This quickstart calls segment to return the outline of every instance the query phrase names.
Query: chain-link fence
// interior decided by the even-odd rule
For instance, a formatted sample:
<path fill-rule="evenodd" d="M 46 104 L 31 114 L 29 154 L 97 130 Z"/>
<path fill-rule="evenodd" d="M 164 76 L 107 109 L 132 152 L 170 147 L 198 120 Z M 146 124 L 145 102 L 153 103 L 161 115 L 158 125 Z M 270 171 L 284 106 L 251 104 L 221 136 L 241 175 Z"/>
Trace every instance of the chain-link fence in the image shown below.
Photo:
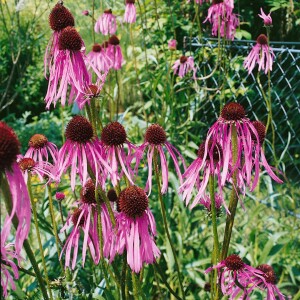
<path fill-rule="evenodd" d="M 219 106 L 214 99 L 218 98 L 226 102 L 235 101 L 239 102 L 246 108 L 248 116 L 252 120 L 257 119 L 266 123 L 268 116 L 268 107 L 264 95 L 268 95 L 268 76 L 261 72 L 257 73 L 257 67 L 249 76 L 242 64 L 255 42 L 238 40 L 222 45 L 222 58 L 227 62 L 218 71 L 214 72 L 218 54 L 218 43 L 216 39 L 204 39 L 200 42 L 197 38 L 184 38 L 185 51 L 192 51 L 197 57 L 196 61 L 199 65 L 199 72 L 196 77 L 208 77 L 199 81 L 197 108 L 201 113 L 201 121 L 208 124 L 219 115 Z M 272 42 L 271 46 L 276 56 L 271 77 L 272 118 L 274 137 L 270 125 L 267 136 L 267 152 L 275 154 L 277 161 L 284 170 L 288 178 L 296 184 L 300 183 L 300 62 L 300 43 L 290 43 Z M 212 101 L 201 101 L 204 92 L 206 98 Z"/>

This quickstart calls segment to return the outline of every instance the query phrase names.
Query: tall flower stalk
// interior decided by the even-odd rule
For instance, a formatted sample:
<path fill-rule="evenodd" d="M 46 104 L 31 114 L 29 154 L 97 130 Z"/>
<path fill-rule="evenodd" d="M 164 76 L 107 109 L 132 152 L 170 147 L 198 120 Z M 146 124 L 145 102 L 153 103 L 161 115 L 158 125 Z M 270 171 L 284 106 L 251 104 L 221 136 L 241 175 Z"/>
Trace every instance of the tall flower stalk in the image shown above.
<path fill-rule="evenodd" d="M 154 170 L 157 184 L 158 188 L 158 196 L 160 203 L 161 211 L 163 219 L 164 229 L 168 239 L 169 244 L 170 244 L 175 263 L 175 267 L 177 272 L 182 298 L 185 299 L 185 294 L 182 282 L 182 279 L 179 265 L 175 249 L 173 244 L 172 241 L 168 227 L 166 215 L 166 211 L 164 201 L 163 203 L 163 198 L 161 190 L 160 177 L 158 167 L 158 152 L 155 148 L 154 153 Z"/>

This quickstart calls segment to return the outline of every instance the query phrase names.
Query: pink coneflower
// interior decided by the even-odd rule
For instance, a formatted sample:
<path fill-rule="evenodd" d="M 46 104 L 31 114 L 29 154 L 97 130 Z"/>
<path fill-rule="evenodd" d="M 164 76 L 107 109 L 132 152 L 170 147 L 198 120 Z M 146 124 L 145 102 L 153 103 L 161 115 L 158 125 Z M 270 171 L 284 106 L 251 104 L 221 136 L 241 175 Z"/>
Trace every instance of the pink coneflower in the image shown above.
<path fill-rule="evenodd" d="M 277 177 L 273 171 L 271 166 L 268 163 L 265 156 L 264 152 L 263 147 L 262 148 L 266 135 L 266 128 L 264 124 L 262 122 L 258 121 L 253 121 L 252 124 L 256 131 L 258 136 L 258 141 L 253 132 L 250 134 L 252 134 L 252 138 L 253 146 L 254 148 L 258 143 L 260 147 L 260 158 L 261 162 L 260 164 L 264 167 L 271 178 L 278 183 L 283 183 L 283 181 Z M 256 187 L 258 182 L 259 176 L 259 171 L 257 170 L 255 174 L 255 176 L 253 180 L 253 185 L 251 189 L 251 192 Z M 253 167 L 254 167 L 258 169 L 260 167 L 259 166 L 256 162 L 256 165 L 254 160 Z"/>
<path fill-rule="evenodd" d="M 95 264 L 99 263 L 101 252 L 99 251 L 100 247 L 100 242 L 98 232 L 98 211 L 96 207 L 95 188 L 93 181 L 90 178 L 80 192 L 80 200 L 79 205 L 68 218 L 65 225 L 61 230 L 61 232 L 65 231 L 73 225 L 71 232 L 63 248 L 62 252 L 66 252 L 65 266 L 69 268 L 70 264 L 72 251 L 73 248 L 73 252 L 71 268 L 74 269 L 76 264 L 78 253 L 80 234 L 82 228 L 83 234 L 84 232 L 82 251 L 82 266 L 84 266 L 86 257 L 87 248 L 89 248 L 92 258 Z M 111 249 L 111 238 L 113 235 L 112 226 L 108 211 L 105 204 L 100 198 L 99 200 L 101 203 L 101 212 L 102 234 L 104 256 L 109 258 L 111 253 L 115 256 L 115 251 Z"/>
<path fill-rule="evenodd" d="M 105 152 L 106 159 L 112 170 L 111 179 L 113 185 L 116 186 L 123 173 L 133 185 L 132 175 L 133 177 L 133 172 L 131 168 L 131 162 L 134 149 L 135 151 L 135 146 L 128 141 L 126 132 L 124 127 L 118 122 L 111 122 L 103 128 L 101 135 L 101 141 L 103 145 Z M 126 144 L 128 150 L 126 154 L 125 147 Z M 121 169 L 121 173 L 119 175 L 119 164 Z"/>
<path fill-rule="evenodd" d="M 247 69 L 249 74 L 251 73 L 254 68 L 257 63 L 258 65 L 258 71 L 263 70 L 267 75 L 268 71 L 272 71 L 272 67 L 274 58 L 275 57 L 274 53 L 272 49 L 268 44 L 268 39 L 266 35 L 262 34 L 260 35 L 259 35 L 256 41 L 257 42 L 255 46 L 254 46 L 245 60 L 243 66 L 244 64 L 245 69 Z"/>
<path fill-rule="evenodd" d="M 183 198 L 188 206 L 193 194 L 193 189 L 196 184 L 198 192 L 197 195 L 193 201 L 191 208 L 195 207 L 199 202 L 204 195 L 210 176 L 213 175 L 217 176 L 218 180 L 218 190 L 221 196 L 222 194 L 222 187 L 225 186 L 221 184 L 221 171 L 223 163 L 222 149 L 219 143 L 215 141 L 209 141 L 208 143 L 204 142 L 200 145 L 197 154 L 197 158 L 187 169 L 183 175 L 184 182 L 179 189 L 179 193 L 183 193 Z M 200 176 L 203 176 L 202 180 L 200 182 Z M 222 200 L 223 203 L 223 197 Z"/>
<path fill-rule="evenodd" d="M 111 58 L 107 55 L 106 50 L 107 49 L 103 48 L 100 44 L 94 44 L 92 50 L 92 51 L 87 54 L 87 57 L 91 64 L 93 64 L 95 68 L 101 72 L 107 73 L 111 67 L 113 62 Z"/>
<path fill-rule="evenodd" d="M 44 69 L 45 67 L 44 74 L 47 79 L 48 67 L 50 72 L 56 58 L 59 52 L 59 42 L 58 42 L 61 31 L 65 28 L 69 26 L 74 26 L 75 23 L 74 18 L 70 11 L 66 8 L 60 2 L 54 6 L 49 16 L 49 24 L 53 32 L 52 36 L 47 46 L 44 57 Z"/>
<path fill-rule="evenodd" d="M 259 165 L 259 156 L 260 148 L 257 143 L 254 147 L 252 144 L 252 136 L 258 137 L 257 133 L 250 120 L 246 117 L 246 113 L 242 105 L 231 102 L 224 106 L 218 119 L 210 128 L 207 135 L 204 154 L 205 157 L 209 151 L 209 146 L 210 142 L 215 144 L 216 142 L 220 144 L 223 154 L 222 169 L 220 181 L 220 185 L 224 186 L 225 182 L 230 180 L 234 171 L 237 171 L 238 185 L 244 191 L 245 186 L 241 181 L 242 173 L 245 177 L 246 185 L 250 187 L 252 178 L 252 171 L 257 172 L 257 168 L 252 168 L 253 165 Z M 232 131 L 235 126 L 237 137 L 237 160 L 235 164 L 232 159 Z M 204 163 L 203 161 L 201 168 L 203 167 Z"/>
<path fill-rule="evenodd" d="M 116 16 L 112 14 L 112 10 L 110 9 L 108 9 L 104 11 L 104 12 L 99 18 L 96 22 L 94 28 L 95 32 L 97 33 L 101 32 L 104 35 L 109 35 L 115 34 L 117 27 L 116 20 Z"/>
<path fill-rule="evenodd" d="M 91 84 L 87 87 L 85 92 L 82 94 L 80 96 L 77 100 L 77 103 L 80 109 L 82 109 L 87 102 L 90 106 L 90 100 L 94 98 L 98 98 L 103 87 L 106 79 L 107 73 L 106 73 L 102 75 L 102 77 L 97 80 L 96 84 Z"/>
<path fill-rule="evenodd" d="M 19 261 L 21 260 L 21 258 L 16 252 L 14 249 L 14 245 L 13 243 L 9 243 L 5 244 L 6 242 L 7 237 L 4 237 L 1 231 L 1 284 L 4 298 L 8 297 L 8 293 L 9 287 L 10 286 L 12 290 L 15 290 L 16 288 L 14 281 L 15 280 L 19 279 L 19 274 L 17 265 L 14 261 L 15 259 Z"/>
<path fill-rule="evenodd" d="M 212 24 L 212 36 L 218 36 L 219 28 L 220 26 L 220 36 L 229 39 L 233 40 L 235 35 L 236 29 L 239 25 L 239 20 L 237 15 L 233 11 L 234 6 L 233 1 L 214 0 L 210 8 L 209 8 L 207 17 L 204 22 L 204 23 L 208 21 Z"/>
<path fill-rule="evenodd" d="M 122 67 L 123 59 L 122 51 L 120 45 L 120 41 L 117 36 L 114 35 L 110 37 L 108 41 L 108 46 L 106 50 L 106 52 L 109 58 L 111 59 L 112 63 L 111 67 L 116 70 L 120 69 Z"/>
<path fill-rule="evenodd" d="M 35 162 L 32 158 L 26 157 L 22 157 L 22 155 L 18 155 L 18 164 L 20 169 L 22 170 L 24 179 L 27 184 L 28 178 L 28 176 L 31 176 L 31 174 L 37 175 L 40 181 L 43 182 L 46 177 L 49 183 L 50 180 L 56 181 L 55 172 L 55 167 L 51 164 L 47 162 Z"/>
<path fill-rule="evenodd" d="M 174 72 L 174 74 L 178 74 L 179 77 L 182 78 L 190 71 L 193 71 L 193 78 L 196 79 L 196 75 L 197 69 L 195 66 L 193 57 L 191 57 L 181 56 L 180 59 L 176 60 L 172 68 Z"/>
<path fill-rule="evenodd" d="M 177 41 L 174 39 L 168 41 L 168 46 L 169 50 L 173 51 L 176 50 L 177 45 Z"/>
<path fill-rule="evenodd" d="M 0 121 L 0 173 L 5 173 L 11 194 L 12 208 L 12 212 L 8 219 L 7 224 L 10 228 L 12 219 L 15 214 L 19 221 L 15 237 L 16 237 L 15 242 L 16 253 L 19 254 L 22 248 L 24 241 L 28 236 L 31 220 L 31 216 L 30 199 L 28 193 L 27 187 L 24 181 L 22 173 L 16 161 L 20 150 L 20 144 L 16 135 L 13 130 L 9 127 L 4 122 Z"/>
<path fill-rule="evenodd" d="M 29 157 L 33 159 L 34 161 L 39 162 L 49 161 L 49 153 L 53 162 L 55 163 L 57 159 L 58 151 L 57 147 L 54 143 L 49 142 L 46 136 L 42 134 L 34 134 L 30 139 L 28 144 L 29 148 L 26 153 L 24 157 Z"/>
<path fill-rule="evenodd" d="M 160 255 L 160 251 L 156 245 L 154 239 L 157 234 L 155 221 L 153 215 L 148 207 L 148 198 L 144 190 L 136 186 L 131 186 L 122 191 L 118 202 L 119 204 L 120 213 L 116 217 L 118 227 L 117 240 L 117 250 L 120 255 L 126 250 L 127 254 L 127 263 L 134 272 L 139 273 L 144 263 L 152 264 Z"/>
<path fill-rule="evenodd" d="M 135 0 L 126 0 L 125 12 L 123 22 L 130 23 L 135 23 L 136 21 L 136 9 L 134 4 L 135 2 Z"/>
<path fill-rule="evenodd" d="M 65 199 L 65 194 L 62 192 L 56 192 L 55 197 L 57 201 L 61 201 Z"/>
<path fill-rule="evenodd" d="M 182 177 L 178 159 L 177 160 L 177 155 L 182 163 L 185 169 L 185 164 L 184 160 L 182 156 L 176 148 L 170 143 L 167 140 L 166 134 L 164 130 L 161 126 L 157 124 L 153 124 L 147 128 L 145 135 L 145 140 L 143 144 L 139 147 L 136 153 L 136 172 L 144 152 L 148 148 L 147 154 L 148 172 L 148 177 L 145 190 L 148 191 L 149 196 L 152 188 L 153 158 L 156 152 L 160 159 L 160 163 L 162 174 L 162 185 L 161 192 L 164 193 L 167 191 L 168 185 L 168 178 L 169 176 L 167 160 L 163 148 L 165 147 L 167 151 L 170 155 L 174 163 L 175 169 L 180 182 L 182 184 Z"/>
<path fill-rule="evenodd" d="M 277 295 L 279 300 L 284 300 L 285 298 L 276 285 L 276 275 L 273 269 L 270 265 L 264 264 L 263 264 L 255 268 L 263 272 L 263 276 L 265 280 L 262 280 L 261 277 L 256 276 L 253 283 L 259 288 L 263 290 L 267 290 L 267 299 L 277 299 L 276 296 Z"/>
<path fill-rule="evenodd" d="M 211 214 L 211 200 L 209 195 L 205 195 L 200 199 L 199 204 L 201 204 L 205 207 L 209 214 L 210 212 Z M 221 194 L 217 194 L 216 192 L 215 197 L 215 205 L 217 213 L 217 217 L 220 214 L 222 206 L 223 200 L 223 198 Z"/>
<path fill-rule="evenodd" d="M 262 18 L 265 26 L 268 27 L 272 25 L 272 21 L 271 14 L 270 12 L 267 16 L 264 12 L 262 8 L 260 8 L 261 14 L 258 14 L 258 16 Z"/>
<path fill-rule="evenodd" d="M 78 97 L 79 93 L 83 93 L 90 80 L 88 72 L 85 64 L 82 50 L 84 46 L 82 39 L 74 27 L 66 27 L 60 33 L 58 42 L 59 44 L 59 52 L 54 61 L 53 68 L 51 69 L 47 93 L 44 101 L 47 103 L 46 107 L 48 110 L 52 102 L 56 105 L 57 101 L 61 98 L 61 104 L 65 106 L 69 85 L 71 88 L 68 103 L 71 104 L 74 97 Z"/>
<path fill-rule="evenodd" d="M 250 277 L 255 276 L 259 278 L 264 282 L 266 281 L 263 276 L 263 272 L 248 265 L 244 263 L 240 257 L 236 254 L 232 254 L 222 261 L 215 266 L 209 268 L 204 272 L 207 273 L 214 269 L 218 269 L 218 279 L 223 295 L 231 296 L 236 289 L 236 281 L 238 280 L 240 284 L 247 281 Z"/>
<path fill-rule="evenodd" d="M 68 124 L 65 131 L 66 141 L 59 151 L 57 163 L 56 165 L 58 169 L 58 179 L 66 172 L 69 167 L 71 167 L 71 187 L 73 191 L 75 189 L 76 175 L 78 173 L 82 185 L 84 185 L 88 178 L 88 164 L 92 169 L 96 177 L 96 183 L 103 185 L 102 180 L 100 183 L 100 170 L 103 177 L 107 172 L 111 172 L 111 169 L 106 162 L 101 151 L 100 143 L 94 135 L 92 126 L 88 120 L 82 116 L 74 116 Z M 101 167 L 104 166 L 105 170 Z"/>
<path fill-rule="evenodd" d="M 90 14 L 88 10 L 83 10 L 82 13 L 82 15 L 86 16 L 90 16 L 88 15 Z"/>

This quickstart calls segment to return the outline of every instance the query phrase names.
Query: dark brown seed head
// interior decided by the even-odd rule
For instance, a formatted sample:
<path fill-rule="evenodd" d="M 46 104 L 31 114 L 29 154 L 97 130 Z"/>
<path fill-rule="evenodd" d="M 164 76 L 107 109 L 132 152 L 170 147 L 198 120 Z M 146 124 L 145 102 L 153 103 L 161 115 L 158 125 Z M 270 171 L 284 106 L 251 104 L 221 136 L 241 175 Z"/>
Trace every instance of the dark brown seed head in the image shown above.
<path fill-rule="evenodd" d="M 265 264 L 261 264 L 263 265 L 260 265 L 256 268 L 264 273 L 264 275 L 263 275 L 267 283 L 276 284 L 277 278 L 276 280 L 276 275 L 273 269 L 270 265 Z"/>
<path fill-rule="evenodd" d="M 78 51 L 82 48 L 83 42 L 81 37 L 75 28 L 70 26 L 65 28 L 61 31 L 58 42 L 59 46 L 59 49 L 62 50 Z"/>
<path fill-rule="evenodd" d="M 109 43 L 108 41 L 104 41 L 101 46 L 102 46 L 102 48 L 106 49 L 108 47 Z"/>
<path fill-rule="evenodd" d="M 126 0 L 126 4 L 134 4 L 135 2 L 135 0 Z"/>
<path fill-rule="evenodd" d="M 148 198 L 144 190 L 136 186 L 132 186 L 123 190 L 120 195 L 119 202 L 120 211 L 125 213 L 127 217 L 134 218 L 139 217 L 143 215 L 148 206 Z"/>
<path fill-rule="evenodd" d="M 116 202 L 118 201 L 118 197 L 116 191 L 114 189 L 110 189 L 107 193 L 107 196 L 110 202 Z"/>
<path fill-rule="evenodd" d="M 218 143 L 217 142 L 214 146 L 212 153 L 214 162 L 219 162 L 222 157 L 222 149 L 220 144 Z M 202 159 L 203 159 L 205 151 L 205 140 L 199 147 L 198 149 L 197 156 Z M 208 143 L 208 152 L 206 158 L 206 160 L 209 160 L 209 151 L 210 151 L 212 146 L 212 142 L 210 140 Z"/>
<path fill-rule="evenodd" d="M 221 112 L 221 116 L 224 120 L 229 121 L 236 121 L 241 120 L 246 117 L 246 113 L 242 105 L 239 104 L 234 102 L 233 102 L 226 104 L 223 108 Z"/>
<path fill-rule="evenodd" d="M 80 220 L 80 222 L 79 219 L 79 218 L 82 211 L 82 209 L 78 208 L 76 208 L 73 212 L 71 219 L 74 225 L 75 226 L 76 226 L 79 220 L 79 223 L 78 226 L 81 226 L 81 228 L 84 224 L 85 218 L 83 214 Z"/>
<path fill-rule="evenodd" d="M 262 34 L 260 34 L 257 38 L 257 43 L 261 45 L 266 45 L 268 44 L 268 40 L 266 35 Z"/>
<path fill-rule="evenodd" d="M 252 124 L 256 130 L 258 135 L 259 141 L 259 145 L 260 143 L 261 147 L 265 139 L 266 135 L 266 128 L 264 124 L 262 122 L 258 121 L 253 121 Z M 256 142 L 256 138 L 254 133 L 252 132 L 251 131 L 251 136 L 252 140 Z"/>
<path fill-rule="evenodd" d="M 20 144 L 16 135 L 12 129 L 3 122 L 0 121 L 0 173 L 7 169 L 11 168 L 12 164 L 16 161 L 17 156 L 20 152 Z"/>
<path fill-rule="evenodd" d="M 81 190 L 80 193 L 80 195 L 82 202 L 89 204 L 93 204 L 96 203 L 95 192 L 95 186 L 92 180 L 93 179 L 89 179 Z"/>
<path fill-rule="evenodd" d="M 180 63 L 182 64 L 186 62 L 188 58 L 185 56 L 181 56 L 180 59 Z"/>
<path fill-rule="evenodd" d="M 229 256 L 225 259 L 225 265 L 229 270 L 236 271 L 242 269 L 244 267 L 244 263 L 241 258 L 237 255 L 235 254 L 233 254 Z"/>
<path fill-rule="evenodd" d="M 72 141 L 75 142 L 81 143 L 85 143 L 92 139 L 93 135 L 93 130 L 92 126 L 88 120 L 85 117 L 76 115 L 78 116 L 74 116 L 68 124 L 66 128 L 65 135 L 67 139 Z"/>
<path fill-rule="evenodd" d="M 102 48 L 101 45 L 96 43 L 96 44 L 93 45 L 92 50 L 93 52 L 97 52 L 97 53 L 101 52 Z"/>
<path fill-rule="evenodd" d="M 124 127 L 118 122 L 111 122 L 103 128 L 101 135 L 101 139 L 104 144 L 108 146 L 119 146 L 123 145 L 126 141 L 127 135 Z"/>
<path fill-rule="evenodd" d="M 156 145 L 160 145 L 165 143 L 166 141 L 166 134 L 164 130 L 161 126 L 157 124 L 153 124 L 147 128 L 145 135 L 145 141 L 151 144 Z"/>
<path fill-rule="evenodd" d="M 60 4 L 56 4 L 50 13 L 49 18 L 49 22 L 51 29 L 55 31 L 59 31 L 69 26 L 73 26 L 75 25 L 74 18 L 70 11 L 62 5 Z"/>
<path fill-rule="evenodd" d="M 93 97 L 97 97 L 98 96 L 100 92 L 97 85 L 89 85 L 88 88 L 87 92 L 90 96 L 91 93 Z"/>
<path fill-rule="evenodd" d="M 214 5 L 218 4 L 223 3 L 223 0 L 213 0 L 212 3 Z"/>
<path fill-rule="evenodd" d="M 120 44 L 120 40 L 119 39 L 116 35 L 113 35 L 109 38 L 108 43 L 115 46 Z"/>
<path fill-rule="evenodd" d="M 18 164 L 20 168 L 23 172 L 26 171 L 31 171 L 31 170 L 35 165 L 36 164 L 34 160 L 31 158 L 25 158 L 21 159 L 18 163 Z"/>
<path fill-rule="evenodd" d="M 44 147 L 48 142 L 48 140 L 46 136 L 42 134 L 34 134 L 30 139 L 28 145 L 30 147 L 32 147 L 36 149 L 40 149 Z"/>
<path fill-rule="evenodd" d="M 112 14 L 112 10 L 111 9 L 107 9 L 103 11 L 105 12 L 103 13 L 108 14 Z"/>

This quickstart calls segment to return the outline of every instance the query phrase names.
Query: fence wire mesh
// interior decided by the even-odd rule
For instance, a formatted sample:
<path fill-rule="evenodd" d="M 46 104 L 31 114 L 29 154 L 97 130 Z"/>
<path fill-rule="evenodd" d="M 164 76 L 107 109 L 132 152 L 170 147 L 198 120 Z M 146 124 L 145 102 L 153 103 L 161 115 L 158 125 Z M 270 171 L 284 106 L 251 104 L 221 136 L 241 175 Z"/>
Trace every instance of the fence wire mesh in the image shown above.
<path fill-rule="evenodd" d="M 227 62 L 214 72 L 218 55 L 218 43 L 216 39 L 204 39 L 200 41 L 196 38 L 184 38 L 184 51 L 191 51 L 196 57 L 199 68 L 198 77 L 204 77 L 208 75 L 208 78 L 198 81 L 198 85 L 195 108 L 201 115 L 200 120 L 209 125 L 219 114 L 219 106 L 216 97 L 225 102 L 236 101 L 240 103 L 246 108 L 248 117 L 253 120 L 261 120 L 266 124 L 269 111 L 263 94 L 268 94 L 268 75 L 261 72 L 257 72 L 257 68 L 250 74 L 244 69 L 242 64 L 255 42 L 238 40 L 222 45 L 221 50 L 222 60 Z M 268 130 L 266 148 L 267 154 L 272 155 L 275 159 L 274 163 L 279 165 L 289 179 L 296 184 L 300 184 L 300 103 L 299 99 L 300 93 L 300 43 L 290 43 L 270 42 L 275 55 L 275 59 L 270 77 L 271 85 L 271 97 L 273 133 L 270 126 Z M 201 101 L 204 97 L 210 101 Z"/>

